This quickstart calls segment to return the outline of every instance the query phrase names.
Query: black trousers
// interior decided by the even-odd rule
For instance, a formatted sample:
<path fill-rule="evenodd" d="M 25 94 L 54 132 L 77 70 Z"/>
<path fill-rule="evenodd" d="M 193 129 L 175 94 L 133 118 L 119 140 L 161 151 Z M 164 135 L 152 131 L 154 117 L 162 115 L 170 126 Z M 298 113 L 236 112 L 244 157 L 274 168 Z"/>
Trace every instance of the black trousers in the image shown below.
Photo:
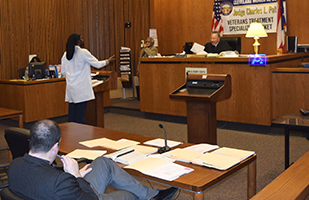
<path fill-rule="evenodd" d="M 87 105 L 87 100 L 86 102 L 76 103 L 69 103 L 68 116 L 68 122 L 74 122 L 84 124 L 85 122 L 86 111 Z"/>

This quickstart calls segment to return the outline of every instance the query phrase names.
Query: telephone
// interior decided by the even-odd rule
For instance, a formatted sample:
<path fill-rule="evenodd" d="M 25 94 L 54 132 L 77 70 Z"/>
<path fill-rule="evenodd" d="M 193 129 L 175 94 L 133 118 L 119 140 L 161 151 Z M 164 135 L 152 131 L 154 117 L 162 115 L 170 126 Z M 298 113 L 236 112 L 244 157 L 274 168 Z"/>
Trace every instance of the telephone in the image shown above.
<path fill-rule="evenodd" d="M 239 57 L 239 55 L 238 51 L 222 51 L 219 55 L 219 57 Z"/>

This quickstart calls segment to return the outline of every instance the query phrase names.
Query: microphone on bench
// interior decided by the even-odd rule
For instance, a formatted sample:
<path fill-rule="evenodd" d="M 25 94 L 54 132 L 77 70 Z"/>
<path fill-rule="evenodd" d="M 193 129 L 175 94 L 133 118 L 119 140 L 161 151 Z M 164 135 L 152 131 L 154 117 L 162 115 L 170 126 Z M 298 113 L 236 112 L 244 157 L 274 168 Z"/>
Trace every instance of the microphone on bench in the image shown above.
<path fill-rule="evenodd" d="M 168 146 L 167 145 L 167 136 L 166 131 L 161 123 L 160 125 L 159 123 L 159 127 L 164 130 L 165 136 L 165 146 L 164 147 L 160 147 L 158 150 L 158 153 L 163 153 L 169 151 L 170 151 L 170 147 Z"/>

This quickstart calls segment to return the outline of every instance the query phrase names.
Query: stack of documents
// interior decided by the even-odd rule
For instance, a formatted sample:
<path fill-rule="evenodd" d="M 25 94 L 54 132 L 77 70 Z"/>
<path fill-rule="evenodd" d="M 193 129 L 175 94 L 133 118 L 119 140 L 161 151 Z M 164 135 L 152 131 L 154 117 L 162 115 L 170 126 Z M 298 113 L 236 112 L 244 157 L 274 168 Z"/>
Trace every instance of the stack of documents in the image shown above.
<path fill-rule="evenodd" d="M 105 155 L 105 157 L 107 157 L 115 161 L 126 165 L 133 164 L 133 163 L 146 158 L 149 155 L 153 153 L 157 152 L 157 148 L 140 145 L 136 145 L 123 149 L 119 150 L 110 154 Z"/>
<path fill-rule="evenodd" d="M 163 154 L 162 155 L 178 161 L 185 162 L 189 163 L 203 155 L 203 153 L 219 148 L 219 146 L 218 145 L 214 145 L 202 143 L 203 144 L 198 144 L 187 147 L 182 149 L 178 148 L 170 151 Z"/>
<path fill-rule="evenodd" d="M 172 150 L 162 154 L 162 156 L 163 156 L 179 161 L 189 163 L 193 160 L 203 155 L 203 153 L 196 152 L 184 149 L 177 148 L 177 149 Z"/>
<path fill-rule="evenodd" d="M 91 79 L 92 85 L 92 87 L 94 87 L 103 83 L 105 81 L 101 80 L 97 80 L 93 79 L 92 81 Z"/>
<path fill-rule="evenodd" d="M 194 145 L 184 148 L 184 149 L 197 152 L 203 153 L 214 150 L 214 149 L 218 149 L 219 147 L 218 145 L 214 145 L 203 143 Z"/>
<path fill-rule="evenodd" d="M 124 168 L 134 169 L 144 174 L 155 177 L 165 180 L 172 181 L 183 175 L 191 172 L 195 170 L 175 163 L 173 163 L 173 160 L 162 158 L 164 157 L 152 155 L 142 160 L 136 162 L 125 167 Z"/>
<path fill-rule="evenodd" d="M 194 164 L 200 165 L 204 166 L 221 170 L 226 170 L 237 164 L 243 160 L 249 157 L 255 153 L 256 152 L 236 149 L 224 147 L 210 153 L 206 153 L 199 157 L 191 161 Z"/>

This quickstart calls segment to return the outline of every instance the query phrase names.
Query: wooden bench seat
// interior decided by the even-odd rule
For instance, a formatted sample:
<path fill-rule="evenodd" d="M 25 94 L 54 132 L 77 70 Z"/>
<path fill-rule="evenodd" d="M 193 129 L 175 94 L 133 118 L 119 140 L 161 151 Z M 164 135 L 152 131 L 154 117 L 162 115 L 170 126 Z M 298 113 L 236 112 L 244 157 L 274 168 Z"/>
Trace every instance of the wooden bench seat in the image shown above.
<path fill-rule="evenodd" d="M 309 193 L 309 151 L 299 159 L 281 174 L 264 188 L 250 200 L 270 200 L 268 199 L 280 200 L 278 199 L 301 200 L 308 199 Z"/>

